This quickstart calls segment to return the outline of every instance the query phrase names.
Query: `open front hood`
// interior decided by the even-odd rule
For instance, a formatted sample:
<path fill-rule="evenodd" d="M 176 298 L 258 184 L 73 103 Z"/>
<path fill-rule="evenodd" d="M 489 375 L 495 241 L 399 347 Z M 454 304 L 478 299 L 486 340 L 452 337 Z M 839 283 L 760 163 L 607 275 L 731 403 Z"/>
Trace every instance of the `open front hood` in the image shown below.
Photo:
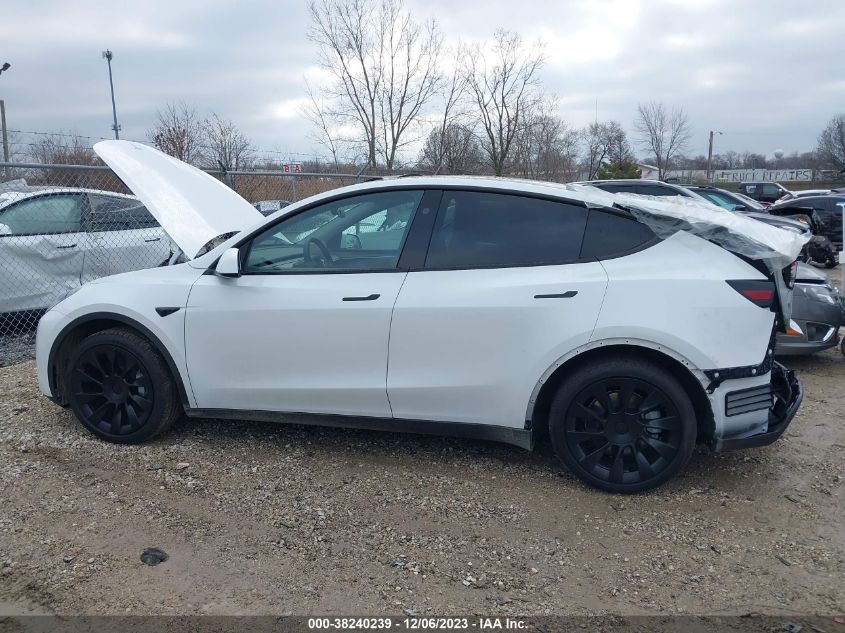
<path fill-rule="evenodd" d="M 193 259 L 204 245 L 220 235 L 242 231 L 263 220 L 263 216 L 248 202 L 220 181 L 200 170 L 144 144 L 135 142 L 114 140 L 98 142 L 93 149 L 141 201 L 188 258 Z"/>

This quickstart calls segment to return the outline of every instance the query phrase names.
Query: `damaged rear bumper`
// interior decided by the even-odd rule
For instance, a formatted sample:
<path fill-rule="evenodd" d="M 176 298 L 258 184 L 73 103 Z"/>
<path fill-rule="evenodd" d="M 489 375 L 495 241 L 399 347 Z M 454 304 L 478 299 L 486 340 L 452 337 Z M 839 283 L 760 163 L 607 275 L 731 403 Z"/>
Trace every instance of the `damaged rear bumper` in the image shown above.
<path fill-rule="evenodd" d="M 715 439 L 714 448 L 716 451 L 742 449 L 763 446 L 773 443 L 785 432 L 798 410 L 803 399 L 803 389 L 793 370 L 789 370 L 779 363 L 773 362 L 771 370 L 771 386 L 772 404 L 768 411 L 768 419 L 765 430 L 749 435 L 738 437 L 725 436 Z"/>

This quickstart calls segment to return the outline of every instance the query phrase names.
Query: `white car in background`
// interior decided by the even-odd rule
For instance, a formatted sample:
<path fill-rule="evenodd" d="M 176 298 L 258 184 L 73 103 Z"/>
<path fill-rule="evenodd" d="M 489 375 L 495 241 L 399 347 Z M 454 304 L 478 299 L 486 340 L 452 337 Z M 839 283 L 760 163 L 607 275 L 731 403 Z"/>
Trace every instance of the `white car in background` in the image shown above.
<path fill-rule="evenodd" d="M 87 282 L 100 277 L 156 266 L 167 261 L 173 248 L 167 235 L 155 219 L 134 196 L 93 189 L 21 186 L 9 185 L 0 190 L 0 314 L 44 310 L 50 307 Z"/>
<path fill-rule="evenodd" d="M 797 378 L 773 360 L 774 331 L 789 324 L 793 262 L 805 238 L 721 210 L 605 193 L 593 188 L 491 178 L 418 177 L 368 182 L 310 197 L 265 218 L 254 207 L 214 178 L 142 144 L 107 140 L 94 148 L 157 218 L 189 259 L 187 263 L 100 279 L 81 288 L 42 317 L 36 338 L 40 390 L 59 404 L 68 405 L 85 428 L 108 442 L 138 443 L 160 434 L 181 416 L 276 421 L 487 438 L 531 449 L 537 436 L 548 432 L 557 454 L 582 481 L 610 492 L 636 492 L 659 486 L 684 467 L 698 441 L 718 450 L 764 445 L 776 440 L 787 428 L 803 398 Z M 203 255 L 203 245 L 235 230 L 236 234 Z"/>

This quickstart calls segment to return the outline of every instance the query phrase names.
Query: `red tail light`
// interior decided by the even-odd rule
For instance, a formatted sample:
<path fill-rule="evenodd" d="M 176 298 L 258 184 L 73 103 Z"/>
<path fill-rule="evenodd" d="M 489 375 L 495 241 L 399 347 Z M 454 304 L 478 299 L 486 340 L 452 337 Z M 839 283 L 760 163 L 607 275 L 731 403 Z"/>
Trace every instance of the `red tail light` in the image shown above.
<path fill-rule="evenodd" d="M 773 304 L 775 296 L 775 290 L 774 283 L 769 281 L 753 280 L 729 280 L 726 282 L 740 294 L 759 307 L 770 308 Z"/>
<path fill-rule="evenodd" d="M 774 294 L 774 290 L 761 290 L 745 289 L 741 289 L 740 292 L 741 294 L 750 300 L 755 301 L 771 301 Z"/>

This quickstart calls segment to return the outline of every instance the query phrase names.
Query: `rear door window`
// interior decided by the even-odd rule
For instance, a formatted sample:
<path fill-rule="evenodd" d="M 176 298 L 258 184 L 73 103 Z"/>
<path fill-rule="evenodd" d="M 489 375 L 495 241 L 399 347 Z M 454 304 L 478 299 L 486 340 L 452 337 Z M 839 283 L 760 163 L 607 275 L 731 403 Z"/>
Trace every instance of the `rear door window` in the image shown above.
<path fill-rule="evenodd" d="M 459 191 L 444 191 L 425 263 L 426 268 L 458 268 L 530 266 L 569 263 L 578 259 L 587 218 L 587 210 L 584 206 L 517 195 L 483 192 Z"/>
<path fill-rule="evenodd" d="M 94 232 L 130 230 L 156 227 L 160 225 L 142 203 L 136 199 L 96 194 L 89 194 L 90 210 L 88 218 L 88 230 Z"/>

